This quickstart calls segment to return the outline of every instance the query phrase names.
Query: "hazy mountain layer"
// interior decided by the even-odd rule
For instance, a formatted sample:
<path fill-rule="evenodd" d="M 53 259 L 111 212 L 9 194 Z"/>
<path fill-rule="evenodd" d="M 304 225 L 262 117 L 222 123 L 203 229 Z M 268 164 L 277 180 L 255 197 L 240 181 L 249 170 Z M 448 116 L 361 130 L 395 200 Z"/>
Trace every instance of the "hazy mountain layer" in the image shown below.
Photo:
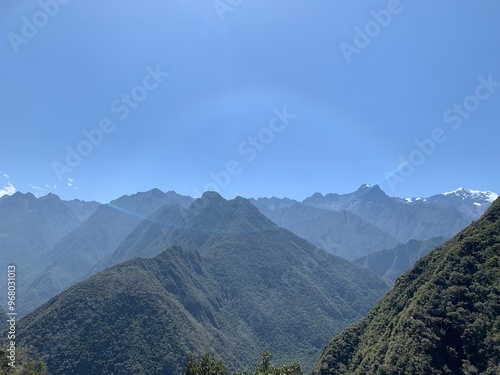
<path fill-rule="evenodd" d="M 49 250 L 39 257 L 25 273 L 23 280 L 24 284 L 20 294 L 20 313 L 22 314 L 30 311 L 56 294 L 78 281 L 82 280 L 94 266 L 116 248 L 139 223 L 163 205 L 171 203 L 189 204 L 193 199 L 172 192 L 164 193 L 156 188 L 148 192 L 122 197 L 98 208 L 83 224 L 63 237 Z"/>
<path fill-rule="evenodd" d="M 396 239 L 372 224 L 345 210 L 339 212 L 311 207 L 301 204 L 294 204 L 290 206 L 271 209 L 261 206 L 260 211 L 280 226 L 288 229 L 299 236 L 306 239 L 317 246 L 331 253 L 349 260 L 381 250 L 394 247 L 399 243 Z"/>
<path fill-rule="evenodd" d="M 412 267 L 416 261 L 446 241 L 445 237 L 435 237 L 425 241 L 411 240 L 404 244 L 397 245 L 395 248 L 380 251 L 352 260 L 352 262 L 366 269 L 368 269 L 393 282 L 402 274 Z"/>
<path fill-rule="evenodd" d="M 342 195 L 334 194 L 328 194 L 324 196 L 318 193 L 303 201 L 303 203 L 314 207 L 336 210 L 347 210 L 383 230 L 403 243 L 411 239 L 425 240 L 437 236 L 451 237 L 470 223 L 470 220 L 465 219 L 453 205 L 443 205 L 421 201 L 417 201 L 410 203 L 400 199 L 387 196 L 377 185 L 370 187 L 364 185 L 354 193 Z"/>
<path fill-rule="evenodd" d="M 27 268 L 35 264 L 38 257 L 44 257 L 54 244 L 81 224 L 86 214 L 96 207 L 94 202 L 66 202 L 51 194 L 37 199 L 34 195 L 17 192 L 11 196 L 3 196 L 0 202 L 0 270 L 6 270 L 8 264 L 16 264 L 20 276 L 17 285 L 18 291 L 28 285 L 28 275 Z M 0 277 L 0 290 L 6 290 L 6 277 Z M 6 308 L 6 292 L 0 296 L 0 305 Z"/>

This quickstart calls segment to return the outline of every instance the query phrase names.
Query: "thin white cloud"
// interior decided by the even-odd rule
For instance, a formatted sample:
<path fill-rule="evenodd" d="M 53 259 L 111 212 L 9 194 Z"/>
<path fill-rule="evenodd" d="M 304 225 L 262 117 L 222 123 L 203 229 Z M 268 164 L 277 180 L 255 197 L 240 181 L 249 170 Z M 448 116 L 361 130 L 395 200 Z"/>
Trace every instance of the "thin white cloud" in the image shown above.
<path fill-rule="evenodd" d="M 46 189 L 42 187 L 35 185 L 34 185 L 30 183 L 30 187 L 34 192 L 34 194 L 37 198 L 42 196 L 46 193 Z"/>
<path fill-rule="evenodd" d="M 54 184 L 54 185 L 47 184 L 47 183 L 39 185 L 35 185 L 32 183 L 29 184 L 32 193 L 38 198 L 43 196 L 50 192 L 50 190 L 54 190 L 58 187 Z"/>
<path fill-rule="evenodd" d="M 5 184 L 7 184 L 3 186 L 3 189 L 0 184 L 0 197 L 4 196 L 5 195 L 10 195 L 14 194 L 17 190 L 15 186 L 10 182 L 10 176 L 2 171 L 0 171 L 0 173 L 6 181 Z"/>
<path fill-rule="evenodd" d="M 11 183 L 9 183 L 1 189 L 0 190 L 0 197 L 4 196 L 5 195 L 10 195 L 14 194 L 17 190 Z"/>
<path fill-rule="evenodd" d="M 41 187 L 34 185 L 30 184 L 30 186 L 31 188 L 36 190 L 39 191 L 45 191 L 45 189 Z"/>

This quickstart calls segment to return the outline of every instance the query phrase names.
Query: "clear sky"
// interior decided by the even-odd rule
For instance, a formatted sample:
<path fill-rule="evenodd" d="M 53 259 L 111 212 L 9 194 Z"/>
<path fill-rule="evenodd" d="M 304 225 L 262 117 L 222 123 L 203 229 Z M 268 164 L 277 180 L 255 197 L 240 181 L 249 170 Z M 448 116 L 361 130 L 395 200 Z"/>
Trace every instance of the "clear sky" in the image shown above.
<path fill-rule="evenodd" d="M 470 1 L 458 0 L 427 1 L 233 0 L 119 0 L 3 0 L 0 9 L 0 195 L 18 190 L 42 195 L 52 191 L 64 199 L 107 200 L 156 187 L 193 196 L 216 188 L 225 198 L 275 196 L 302 199 L 314 193 L 350 193 L 364 183 L 380 185 L 389 195 L 404 197 L 427 196 L 461 187 L 500 192 L 498 165 L 500 158 L 500 2 L 496 0 Z"/>

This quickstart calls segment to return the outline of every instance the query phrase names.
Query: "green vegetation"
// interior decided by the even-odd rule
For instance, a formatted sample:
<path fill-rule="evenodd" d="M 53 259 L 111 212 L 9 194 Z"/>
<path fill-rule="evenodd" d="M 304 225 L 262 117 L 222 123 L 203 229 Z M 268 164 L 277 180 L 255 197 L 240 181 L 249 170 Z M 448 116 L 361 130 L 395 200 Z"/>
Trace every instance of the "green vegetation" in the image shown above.
<path fill-rule="evenodd" d="M 216 328 L 215 312 L 218 308 L 218 296 L 200 263 L 199 255 L 195 252 L 173 248 L 155 259 L 137 259 L 115 267 L 76 285 L 19 321 L 18 330 L 23 343 L 32 346 L 36 354 L 47 362 L 50 372 L 56 374 L 176 374 L 182 372 L 182 362 L 186 355 L 200 353 L 199 349 L 214 347 L 219 351 L 223 349 L 217 344 L 219 338 Z"/>
<path fill-rule="evenodd" d="M 187 375 L 230 375 L 230 373 L 225 365 L 222 361 L 215 361 L 213 354 L 206 354 L 198 361 L 192 357 L 187 361 L 184 374 Z M 303 373 L 299 363 L 294 363 L 276 367 L 271 363 L 272 353 L 266 350 L 267 351 L 262 352 L 260 364 L 257 367 L 255 371 L 251 372 L 246 371 L 233 373 L 233 375 L 302 375 Z"/>
<path fill-rule="evenodd" d="M 453 375 L 478 374 L 491 375 L 500 373 L 500 200 L 496 200 L 483 217 L 469 226 L 449 241 L 416 263 L 413 269 L 399 278 L 394 287 L 366 317 L 333 339 L 322 355 L 314 370 L 313 374 L 448 374 Z"/>
<path fill-rule="evenodd" d="M 49 375 L 47 368 L 44 362 L 40 361 L 36 361 L 31 358 L 29 354 L 27 349 L 16 347 L 16 357 L 15 366 L 13 367 L 9 365 L 10 361 L 8 357 L 8 347 L 0 347 L 0 374 L 5 375 Z"/>

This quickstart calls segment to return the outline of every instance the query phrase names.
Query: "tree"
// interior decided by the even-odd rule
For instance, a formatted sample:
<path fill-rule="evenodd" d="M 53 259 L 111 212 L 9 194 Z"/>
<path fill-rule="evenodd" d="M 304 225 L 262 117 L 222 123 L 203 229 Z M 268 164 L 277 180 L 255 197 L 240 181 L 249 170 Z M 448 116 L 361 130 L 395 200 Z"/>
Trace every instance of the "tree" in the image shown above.
<path fill-rule="evenodd" d="M 16 350 L 16 362 L 15 367 L 9 366 L 9 361 L 7 355 L 7 349 L 4 347 L 0 347 L 0 374 L 13 375 L 48 375 L 47 367 L 44 362 L 40 361 L 35 361 L 31 359 L 27 349 L 19 346 Z"/>
<path fill-rule="evenodd" d="M 185 375 L 231 375 L 222 361 L 216 362 L 212 354 L 206 354 L 198 361 L 192 357 L 188 359 L 185 368 Z M 233 373 L 233 375 L 303 375 L 300 365 L 296 362 L 289 365 L 285 365 L 278 367 L 274 367 L 271 362 L 272 354 L 269 350 L 263 350 L 261 357 L 261 361 L 254 372 L 252 373 L 246 371 Z"/>
<path fill-rule="evenodd" d="M 187 362 L 185 368 L 185 375 L 230 375 L 225 365 L 221 360 L 217 362 L 212 354 L 206 354 L 199 360 L 201 361 L 196 361 L 195 357 L 190 357 Z"/>

